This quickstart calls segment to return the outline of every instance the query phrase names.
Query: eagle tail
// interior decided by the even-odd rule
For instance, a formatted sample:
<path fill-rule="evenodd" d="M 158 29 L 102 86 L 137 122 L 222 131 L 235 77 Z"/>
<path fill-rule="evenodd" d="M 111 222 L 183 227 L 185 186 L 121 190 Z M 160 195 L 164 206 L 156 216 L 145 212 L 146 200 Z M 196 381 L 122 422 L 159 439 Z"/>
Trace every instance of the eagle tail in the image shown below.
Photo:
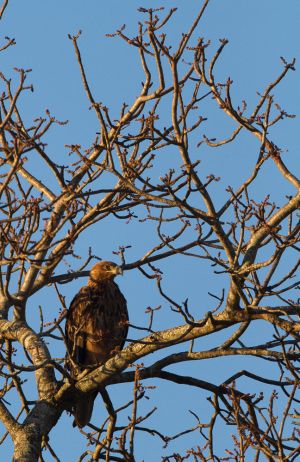
<path fill-rule="evenodd" d="M 97 395 L 97 391 L 92 391 L 94 392 L 84 394 L 76 399 L 75 407 L 74 412 L 74 418 L 73 427 L 77 426 L 81 428 L 88 424 L 90 422 L 92 415 L 94 402 Z"/>

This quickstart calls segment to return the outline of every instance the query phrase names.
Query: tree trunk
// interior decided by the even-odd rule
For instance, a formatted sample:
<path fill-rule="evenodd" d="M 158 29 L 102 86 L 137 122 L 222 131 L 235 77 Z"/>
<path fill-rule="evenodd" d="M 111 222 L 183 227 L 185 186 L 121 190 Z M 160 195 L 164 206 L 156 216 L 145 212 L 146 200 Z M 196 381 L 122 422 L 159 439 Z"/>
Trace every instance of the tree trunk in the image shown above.
<path fill-rule="evenodd" d="M 41 451 L 43 436 L 47 438 L 47 436 L 51 430 L 56 424 L 62 412 L 61 408 L 45 401 L 39 401 L 27 416 L 23 424 L 15 431 L 11 433 L 14 444 L 14 455 L 13 462 L 38 462 Z"/>
<path fill-rule="evenodd" d="M 37 462 L 40 454 L 42 437 L 40 431 L 39 425 L 32 423 L 24 426 L 13 435 L 14 447 L 14 455 L 13 462 Z"/>

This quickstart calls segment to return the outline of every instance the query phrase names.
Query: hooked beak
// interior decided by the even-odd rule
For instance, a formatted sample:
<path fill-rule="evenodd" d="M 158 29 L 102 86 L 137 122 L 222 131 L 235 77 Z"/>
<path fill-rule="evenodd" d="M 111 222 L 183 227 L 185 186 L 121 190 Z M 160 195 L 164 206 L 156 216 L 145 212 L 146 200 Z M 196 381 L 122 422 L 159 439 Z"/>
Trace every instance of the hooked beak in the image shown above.
<path fill-rule="evenodd" d="M 118 275 L 123 275 L 123 269 L 119 266 L 118 265 L 115 269 L 115 273 L 116 275 L 120 274 Z"/>

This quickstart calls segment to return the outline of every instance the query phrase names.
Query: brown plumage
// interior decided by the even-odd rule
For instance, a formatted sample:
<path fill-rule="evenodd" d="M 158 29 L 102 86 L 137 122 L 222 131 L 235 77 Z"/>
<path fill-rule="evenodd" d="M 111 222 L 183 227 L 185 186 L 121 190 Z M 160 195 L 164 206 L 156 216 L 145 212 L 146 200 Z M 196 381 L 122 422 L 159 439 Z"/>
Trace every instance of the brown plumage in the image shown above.
<path fill-rule="evenodd" d="M 114 279 L 115 275 L 122 274 L 121 268 L 112 262 L 103 261 L 95 265 L 91 270 L 88 285 L 81 288 L 72 301 L 68 311 L 65 331 L 68 351 L 68 366 L 74 379 L 83 370 L 89 367 L 98 367 L 123 348 L 128 330 L 128 314 L 126 301 Z M 75 424 L 81 427 L 85 426 L 90 420 L 97 391 L 95 391 L 78 398 L 75 403 L 74 408 Z"/>

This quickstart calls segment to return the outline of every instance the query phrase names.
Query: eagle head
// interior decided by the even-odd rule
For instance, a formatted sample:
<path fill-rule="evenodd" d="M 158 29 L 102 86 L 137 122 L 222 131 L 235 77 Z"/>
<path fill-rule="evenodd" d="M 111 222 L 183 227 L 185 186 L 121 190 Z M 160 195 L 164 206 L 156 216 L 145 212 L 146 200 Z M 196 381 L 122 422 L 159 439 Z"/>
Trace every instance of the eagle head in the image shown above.
<path fill-rule="evenodd" d="M 98 283 L 102 281 L 106 281 L 113 280 L 116 275 L 123 274 L 123 272 L 122 268 L 113 262 L 107 261 L 102 261 L 93 266 L 93 267 L 90 271 L 89 275 L 91 284 L 92 283 Z"/>

